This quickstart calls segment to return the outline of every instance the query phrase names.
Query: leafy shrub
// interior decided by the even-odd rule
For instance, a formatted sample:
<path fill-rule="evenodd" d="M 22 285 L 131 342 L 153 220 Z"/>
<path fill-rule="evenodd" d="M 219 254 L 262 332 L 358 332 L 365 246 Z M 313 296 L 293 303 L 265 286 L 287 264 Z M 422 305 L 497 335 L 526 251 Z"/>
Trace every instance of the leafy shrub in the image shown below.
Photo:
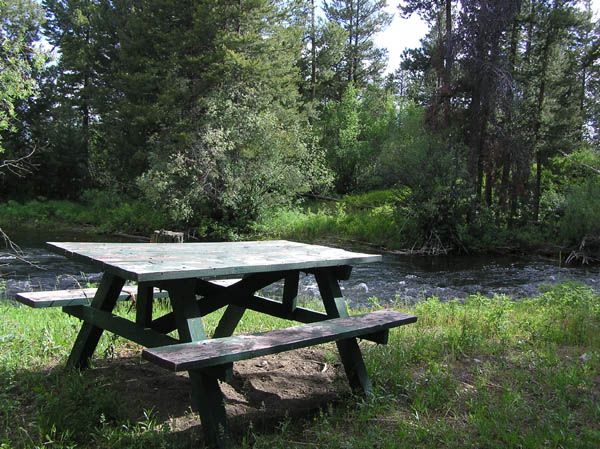
<path fill-rule="evenodd" d="M 580 184 L 572 186 L 568 191 L 565 198 L 565 207 L 564 214 L 559 224 L 559 231 L 562 238 L 566 241 L 572 243 L 579 243 L 586 235 L 596 236 L 600 236 L 600 177 L 596 176 Z"/>
<path fill-rule="evenodd" d="M 202 124 L 190 124 L 188 129 L 183 130 L 176 141 L 165 141 L 158 139 L 151 157 L 151 167 L 137 182 L 149 202 L 176 223 L 198 223 L 206 220 L 219 222 L 223 226 L 245 229 L 249 224 L 271 209 L 289 204 L 299 194 L 329 183 L 330 177 L 321 156 L 312 143 L 308 123 L 303 122 L 300 116 L 284 109 L 282 105 L 255 104 L 258 98 L 242 90 L 216 92 L 206 100 L 207 110 L 202 112 Z"/>

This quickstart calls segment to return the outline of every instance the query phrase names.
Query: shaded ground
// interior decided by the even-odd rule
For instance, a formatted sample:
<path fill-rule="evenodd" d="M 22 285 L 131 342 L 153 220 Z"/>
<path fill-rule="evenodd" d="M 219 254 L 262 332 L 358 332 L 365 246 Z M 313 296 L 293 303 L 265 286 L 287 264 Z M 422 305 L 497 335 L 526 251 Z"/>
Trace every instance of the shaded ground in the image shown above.
<path fill-rule="evenodd" d="M 234 363 L 234 378 L 231 384 L 221 383 L 221 387 L 226 399 L 226 409 L 234 434 L 245 435 L 250 427 L 264 432 L 276 427 L 278 423 L 288 418 L 304 418 L 342 397 L 351 394 L 342 367 L 336 362 L 330 363 L 322 350 L 308 348 Z M 128 421 L 136 422 L 144 418 L 144 411 L 152 410 L 157 421 L 168 424 L 172 432 L 195 438 L 201 438 L 202 431 L 199 417 L 191 411 L 191 391 L 187 374 L 174 374 L 132 355 L 99 362 L 97 366 L 84 374 L 95 378 L 96 383 L 110 390 L 124 402 L 130 405 L 126 409 Z"/>

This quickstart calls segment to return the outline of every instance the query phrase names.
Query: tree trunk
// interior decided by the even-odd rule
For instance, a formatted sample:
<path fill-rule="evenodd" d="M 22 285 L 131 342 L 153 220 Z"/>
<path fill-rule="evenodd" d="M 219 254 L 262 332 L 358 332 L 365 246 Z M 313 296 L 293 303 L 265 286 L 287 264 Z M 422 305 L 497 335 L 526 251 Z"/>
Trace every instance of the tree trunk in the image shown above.
<path fill-rule="evenodd" d="M 541 193 L 541 179 L 543 164 L 543 159 L 542 150 L 539 144 L 543 108 L 545 99 L 549 53 L 553 31 L 553 27 L 551 26 L 547 31 L 542 54 L 542 61 L 540 85 L 537 96 L 536 107 L 533 129 L 533 147 L 535 154 L 536 178 L 534 191 L 533 220 L 538 223 L 539 216 Z"/>
<path fill-rule="evenodd" d="M 452 31 L 452 5 L 451 0 L 445 0 L 445 31 L 444 54 L 444 64 L 443 79 L 442 94 L 444 123 L 447 127 L 450 122 L 451 80 L 453 60 Z"/>
<path fill-rule="evenodd" d="M 315 11 L 315 1 L 311 0 L 311 26 L 310 30 L 311 52 L 311 99 L 314 100 L 316 96 L 316 34 Z"/>
<path fill-rule="evenodd" d="M 355 59 L 354 50 L 353 40 L 355 31 L 354 30 L 354 4 L 353 0 L 349 1 L 350 7 L 350 16 L 349 20 L 350 28 L 348 31 L 349 47 L 348 71 L 347 78 L 348 82 L 351 82 L 354 78 L 354 63 Z"/>
<path fill-rule="evenodd" d="M 356 84 L 357 80 L 358 62 L 358 44 L 359 34 L 358 32 L 360 24 L 360 0 L 357 0 L 356 4 L 355 15 L 354 35 L 353 54 L 353 64 L 352 62 L 353 70 L 353 76 L 352 81 Z"/>
<path fill-rule="evenodd" d="M 510 136 L 504 143 L 502 150 L 502 168 L 498 199 L 499 211 L 506 213 L 509 200 L 510 191 L 510 181 L 511 167 L 513 163 L 513 159 L 512 155 L 513 149 L 513 142 L 510 142 Z M 519 20 L 517 15 L 513 21 L 510 38 L 509 62 L 511 75 L 514 80 L 515 72 L 517 53 L 517 49 L 519 38 Z M 511 89 L 510 98 L 510 102 L 507 108 L 507 117 L 506 124 L 512 132 L 514 120 L 513 116 L 514 108 L 513 101 L 514 95 Z M 513 182 L 517 181 L 513 176 Z M 510 131 L 509 135 L 514 134 Z"/>
<path fill-rule="evenodd" d="M 83 71 L 83 86 L 81 94 L 82 127 L 83 145 L 83 153 L 82 158 L 87 168 L 90 154 L 90 122 L 91 118 L 90 105 L 90 82 L 91 64 L 89 50 L 91 44 L 90 31 L 88 28 L 85 33 L 86 49 L 86 54 L 85 65 Z M 88 170 L 86 170 L 85 177 L 89 175 Z"/>

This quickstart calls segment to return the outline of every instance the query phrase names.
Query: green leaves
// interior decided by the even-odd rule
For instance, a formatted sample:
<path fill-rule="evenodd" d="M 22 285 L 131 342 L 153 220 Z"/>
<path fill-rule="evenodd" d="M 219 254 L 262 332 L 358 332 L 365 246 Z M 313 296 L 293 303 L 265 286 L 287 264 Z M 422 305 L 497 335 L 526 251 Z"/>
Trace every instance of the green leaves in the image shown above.
<path fill-rule="evenodd" d="M 37 88 L 34 72 L 39 69 L 45 60 L 44 55 L 35 42 L 38 37 L 38 32 L 42 17 L 42 12 L 38 3 L 30 0 L 0 0 L 0 154 L 4 151 L 2 144 L 2 133 L 7 131 L 12 132 L 16 131 L 14 120 L 16 113 L 16 105 L 34 94 Z"/>

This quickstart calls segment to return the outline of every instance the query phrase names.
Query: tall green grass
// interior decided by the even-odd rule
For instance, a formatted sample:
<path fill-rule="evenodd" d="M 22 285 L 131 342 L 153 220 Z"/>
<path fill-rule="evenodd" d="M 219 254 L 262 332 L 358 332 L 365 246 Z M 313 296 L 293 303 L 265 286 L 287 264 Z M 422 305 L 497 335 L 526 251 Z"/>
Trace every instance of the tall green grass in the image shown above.
<path fill-rule="evenodd" d="M 258 223 L 255 229 L 258 234 L 271 238 L 291 238 L 308 241 L 341 239 L 365 243 L 395 249 L 410 247 L 417 241 L 419 233 L 414 231 L 416 224 L 409 210 L 400 206 L 408 194 L 405 190 L 389 189 L 354 195 L 348 195 L 336 203 L 327 202 L 311 203 L 303 207 L 279 209 L 271 212 Z"/>
<path fill-rule="evenodd" d="M 241 447 L 268 448 L 487 448 L 550 448 L 597 449 L 600 443 L 600 296 L 585 286 L 566 284 L 551 288 L 537 297 L 516 302 L 500 295 L 492 298 L 476 295 L 464 301 L 442 302 L 433 297 L 410 308 L 398 303 L 397 309 L 417 314 L 419 322 L 391 331 L 389 345 L 360 344 L 377 393 L 367 400 L 349 397 L 302 421 L 284 420 L 269 432 L 256 432 L 248 422 L 248 434 L 236 444 Z M 33 310 L 1 303 L 0 308 L 0 448 L 167 448 L 189 447 L 190 440 L 182 441 L 166 421 L 160 421 L 152 410 L 146 410 L 135 420 L 126 419 L 128 407 L 90 371 L 79 373 L 62 368 L 80 323 L 57 310 Z M 139 347 L 105 334 L 95 355 L 101 359 L 139 353 Z M 250 312 L 243 319 L 241 332 L 266 330 L 290 323 Z M 207 330 L 213 330 L 219 317 L 219 313 L 207 320 Z M 118 313 L 132 317 L 133 311 L 123 304 Z M 331 356 L 336 353 L 332 344 L 322 347 Z"/>
<path fill-rule="evenodd" d="M 60 227 L 93 225 L 99 232 L 123 232 L 148 234 L 154 230 L 167 226 L 168 220 L 146 202 L 142 200 L 129 198 L 112 192 L 92 190 L 84 193 L 80 202 L 57 200 L 38 199 L 22 203 L 11 200 L 0 204 L 0 227 L 27 226 L 37 228 L 59 225 Z"/>

